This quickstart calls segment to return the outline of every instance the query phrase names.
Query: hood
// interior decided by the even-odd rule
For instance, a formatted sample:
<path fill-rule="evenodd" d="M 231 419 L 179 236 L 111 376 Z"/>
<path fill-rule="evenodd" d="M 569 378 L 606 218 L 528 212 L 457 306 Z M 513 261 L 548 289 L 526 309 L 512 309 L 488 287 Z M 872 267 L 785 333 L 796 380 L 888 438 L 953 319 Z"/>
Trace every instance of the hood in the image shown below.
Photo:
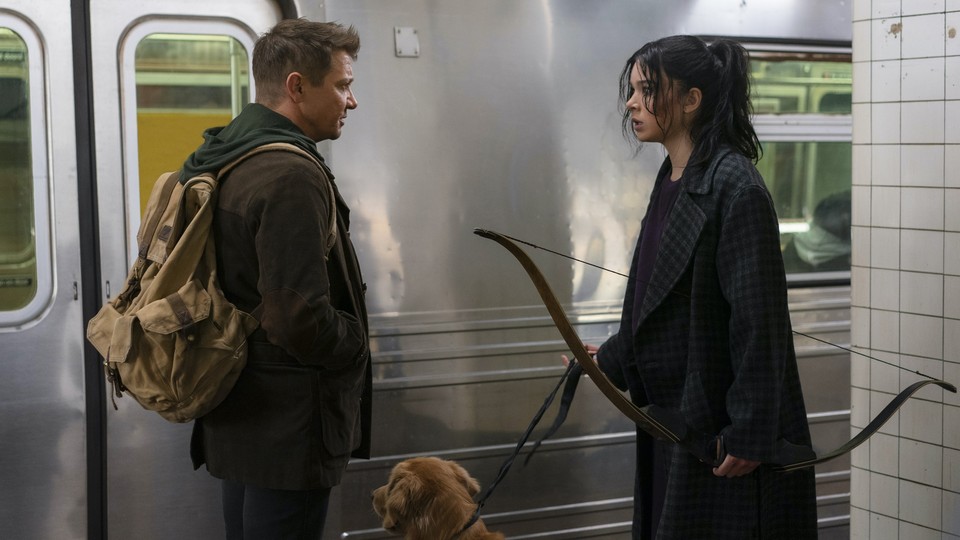
<path fill-rule="evenodd" d="M 294 123 L 284 116 L 258 103 L 251 103 L 246 106 L 237 117 L 226 126 L 207 129 L 203 135 L 204 141 L 198 149 L 185 160 L 181 171 L 180 182 L 184 183 L 191 177 L 207 172 L 214 173 L 255 147 L 268 143 L 283 142 L 294 144 L 315 156 L 321 163 L 325 162 L 317 149 L 315 142 L 304 134 Z"/>

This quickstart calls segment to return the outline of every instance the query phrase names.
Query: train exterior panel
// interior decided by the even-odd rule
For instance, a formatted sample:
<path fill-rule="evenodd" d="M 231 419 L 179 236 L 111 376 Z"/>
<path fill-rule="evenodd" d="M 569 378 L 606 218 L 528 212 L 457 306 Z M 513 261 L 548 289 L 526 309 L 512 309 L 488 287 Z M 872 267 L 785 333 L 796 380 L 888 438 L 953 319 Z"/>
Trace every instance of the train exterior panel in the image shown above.
<path fill-rule="evenodd" d="M 255 37 L 287 15 L 356 25 L 363 43 L 355 68 L 358 109 L 349 113 L 341 140 L 320 145 L 351 208 L 351 229 L 367 282 L 374 354 L 374 458 L 350 462 L 344 484 L 334 491 L 326 538 L 387 538 L 370 506 L 370 491 L 384 482 L 392 465 L 409 456 L 430 455 L 459 460 L 481 483 L 489 484 L 562 372 L 564 344 L 520 266 L 502 248 L 471 233 L 475 227 L 497 230 L 620 272 L 626 270 L 662 151 L 651 145 L 636 155 L 621 134 L 616 82 L 627 56 L 649 39 L 680 32 L 742 39 L 759 58 L 769 59 L 758 129 L 779 162 L 792 157 L 789 179 L 773 187 L 786 230 L 809 225 L 813 202 L 843 187 L 843 178 L 822 181 L 825 158 L 849 152 L 849 112 L 824 114 L 826 104 L 849 90 L 850 7 L 828 0 L 782 2 L 601 0 L 381 1 L 373 0 L 49 1 L 0 0 L 0 145 L 19 150 L 0 157 L 4 204 L 19 211 L 0 216 L 0 483 L 0 538 L 221 538 L 218 483 L 204 471 L 193 471 L 188 456 L 190 425 L 170 424 L 126 397 L 112 400 L 104 385 L 99 357 L 84 341 L 84 321 L 123 285 L 145 196 L 159 171 L 173 169 L 199 141 L 202 128 L 226 121 L 254 96 L 248 67 Z M 635 429 L 585 380 L 566 423 L 526 467 L 517 462 L 483 509 L 487 526 L 512 538 L 629 538 Z M 625 278 L 529 248 L 585 341 L 598 344 L 616 330 Z M 849 437 L 849 357 L 846 351 L 797 335 L 800 370 L 817 451 L 834 447 Z M 849 343 L 849 272 L 792 274 L 791 311 L 796 330 L 837 344 Z M 840 459 L 817 468 L 821 538 L 846 537 L 850 461 Z M 814 86 L 776 71 L 782 60 L 825 72 Z M 790 121 L 807 129 L 799 140 L 785 130 L 783 115 L 811 111 Z"/>

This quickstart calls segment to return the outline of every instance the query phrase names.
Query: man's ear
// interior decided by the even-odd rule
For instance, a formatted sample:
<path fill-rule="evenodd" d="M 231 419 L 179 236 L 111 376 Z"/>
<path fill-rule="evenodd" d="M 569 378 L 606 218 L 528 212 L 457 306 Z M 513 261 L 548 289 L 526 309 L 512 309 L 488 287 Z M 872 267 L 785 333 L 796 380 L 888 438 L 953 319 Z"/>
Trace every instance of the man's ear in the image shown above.
<path fill-rule="evenodd" d="M 292 72 L 287 75 L 285 82 L 285 92 L 292 101 L 299 103 L 302 99 L 303 86 L 304 82 L 302 75 L 298 72 Z"/>
<path fill-rule="evenodd" d="M 693 87 L 686 92 L 682 100 L 683 112 L 688 114 L 697 112 L 702 102 L 702 93 L 699 88 Z"/>

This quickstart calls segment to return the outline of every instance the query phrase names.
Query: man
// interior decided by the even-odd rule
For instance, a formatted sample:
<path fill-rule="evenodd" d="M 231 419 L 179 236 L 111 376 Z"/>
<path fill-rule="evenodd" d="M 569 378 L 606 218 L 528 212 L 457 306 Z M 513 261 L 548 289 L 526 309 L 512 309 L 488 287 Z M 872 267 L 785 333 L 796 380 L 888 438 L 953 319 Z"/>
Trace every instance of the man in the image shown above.
<path fill-rule="evenodd" d="M 227 538 L 321 538 L 331 488 L 339 483 L 350 456 L 369 458 L 371 376 L 367 321 L 360 270 L 349 236 L 349 211 L 314 143 L 339 138 L 347 113 L 358 105 L 350 87 L 360 39 L 354 28 L 302 19 L 282 21 L 257 41 L 252 58 L 257 99 L 226 127 L 206 130 L 203 145 L 184 163 L 183 177 L 219 169 L 255 147 L 272 142 L 289 142 L 308 152 L 320 163 L 291 151 L 267 151 L 246 159 L 222 180 L 214 220 L 220 283 L 228 299 L 257 318 L 260 327 L 249 337 L 249 359 L 234 388 L 222 404 L 195 423 L 190 452 L 196 469 L 205 463 L 210 474 L 222 480 L 223 508 Z"/>

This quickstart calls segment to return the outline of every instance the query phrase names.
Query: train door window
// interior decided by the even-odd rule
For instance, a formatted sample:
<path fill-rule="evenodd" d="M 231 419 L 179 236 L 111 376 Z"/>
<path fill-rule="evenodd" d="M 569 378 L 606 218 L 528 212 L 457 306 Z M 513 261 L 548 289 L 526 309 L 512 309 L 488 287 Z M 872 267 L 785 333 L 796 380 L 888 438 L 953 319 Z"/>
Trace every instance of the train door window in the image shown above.
<path fill-rule="evenodd" d="M 49 196 L 45 123 L 43 108 L 43 74 L 41 45 L 31 26 L 15 18 L 0 13 L 0 194 L 0 316 L 0 327 L 17 327 L 33 319 L 49 304 L 53 290 L 51 261 L 52 234 L 49 216 Z"/>
<path fill-rule="evenodd" d="M 204 129 L 226 125 L 252 98 L 250 79 L 250 53 L 253 43 L 250 32 L 227 22 L 189 21 L 153 21 L 139 26 L 127 40 L 129 48 L 124 55 L 124 64 L 133 66 L 124 85 L 125 110 L 129 116 L 124 119 L 125 137 L 128 220 L 132 248 L 139 221 L 156 178 L 164 172 L 179 169 L 185 159 L 201 143 Z"/>
<path fill-rule="evenodd" d="M 851 142 L 852 132 L 851 99 L 852 65 L 849 50 L 817 49 L 790 51 L 757 50 L 751 47 L 752 97 L 754 108 L 754 123 L 764 151 L 758 166 L 771 192 L 780 222 L 781 243 L 788 280 L 794 283 L 849 279 L 850 262 L 851 186 Z"/>

